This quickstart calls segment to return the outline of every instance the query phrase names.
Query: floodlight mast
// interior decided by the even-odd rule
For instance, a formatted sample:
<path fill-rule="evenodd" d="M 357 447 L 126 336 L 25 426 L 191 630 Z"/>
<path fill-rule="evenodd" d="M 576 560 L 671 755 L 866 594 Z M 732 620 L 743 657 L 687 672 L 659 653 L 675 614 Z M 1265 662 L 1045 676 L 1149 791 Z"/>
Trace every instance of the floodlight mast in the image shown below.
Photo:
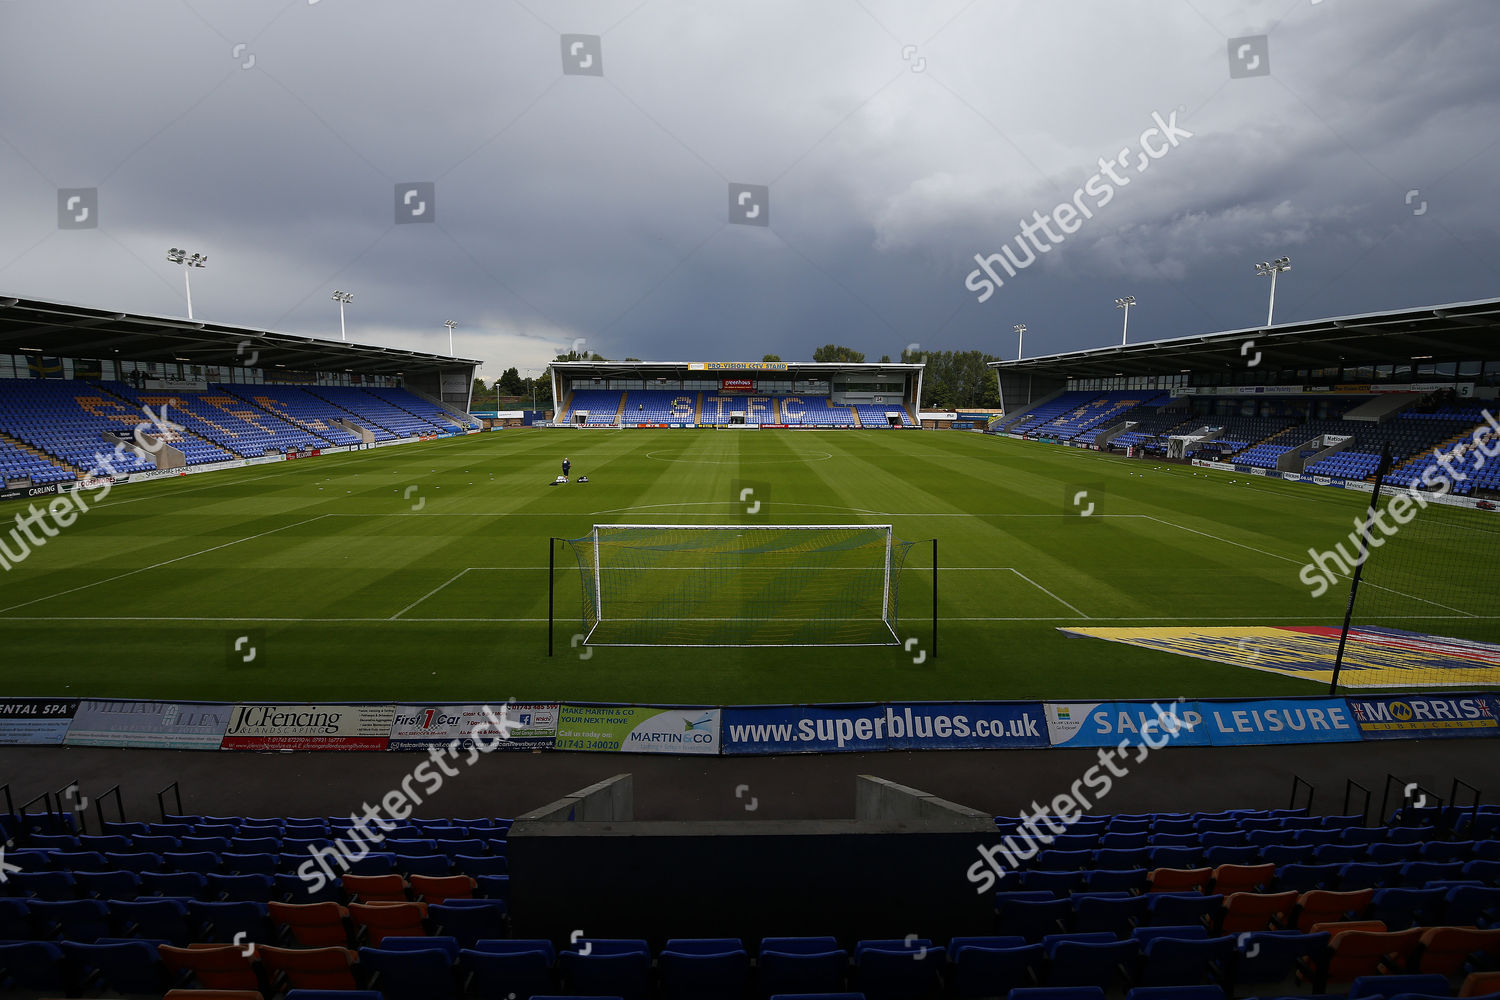
<path fill-rule="evenodd" d="M 1284 256 L 1269 262 L 1259 262 L 1254 265 L 1257 276 L 1264 276 L 1269 275 L 1271 279 L 1270 296 L 1266 326 L 1273 325 L 1274 306 L 1277 275 L 1282 272 L 1291 270 L 1289 257 Z"/>
<path fill-rule="evenodd" d="M 1134 296 L 1126 296 L 1115 300 L 1116 307 L 1124 310 L 1124 324 L 1122 330 L 1122 337 L 1121 346 L 1126 345 L 1128 333 L 1128 320 L 1130 307 L 1136 304 L 1136 300 Z"/>
<path fill-rule="evenodd" d="M 207 255 L 196 253 L 189 254 L 185 249 L 173 247 L 167 251 L 167 259 L 173 263 L 183 265 L 187 308 L 187 317 L 192 320 L 193 316 L 190 282 L 191 268 L 202 268 L 206 266 Z"/>
<path fill-rule="evenodd" d="M 339 303 L 339 309 L 341 336 L 341 340 L 347 340 L 345 321 L 345 312 L 344 308 L 345 304 L 352 302 L 354 297 L 351 293 L 340 290 L 335 290 L 330 298 Z"/>
<path fill-rule="evenodd" d="M 1013 330 L 1018 334 L 1017 361 L 1021 360 L 1022 356 L 1022 350 L 1024 334 L 1027 330 L 1027 326 L 1023 323 L 1014 325 Z"/>
<path fill-rule="evenodd" d="M 454 351 L 453 336 L 453 330 L 458 325 L 456 321 L 448 320 L 444 324 L 448 331 L 449 345 L 449 350 L 450 356 L 457 357 Z"/>

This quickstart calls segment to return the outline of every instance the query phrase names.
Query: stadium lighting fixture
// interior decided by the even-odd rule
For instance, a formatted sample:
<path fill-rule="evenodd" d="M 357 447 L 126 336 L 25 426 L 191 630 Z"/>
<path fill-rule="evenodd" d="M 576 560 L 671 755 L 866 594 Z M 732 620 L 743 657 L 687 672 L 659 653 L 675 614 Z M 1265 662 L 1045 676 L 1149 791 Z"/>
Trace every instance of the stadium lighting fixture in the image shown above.
<path fill-rule="evenodd" d="M 332 294 L 331 299 L 339 303 L 339 308 L 341 335 L 341 340 L 347 340 L 345 324 L 345 316 L 344 305 L 353 301 L 353 294 L 339 290 L 335 290 Z"/>
<path fill-rule="evenodd" d="M 193 316 L 190 282 L 191 269 L 206 267 L 207 255 L 196 253 L 189 254 L 187 250 L 173 247 L 167 251 L 167 258 L 170 262 L 184 266 L 184 273 L 187 308 L 187 317 L 192 320 Z"/>
<path fill-rule="evenodd" d="M 450 356 L 456 356 L 454 352 L 453 337 L 453 330 L 458 325 L 456 321 L 448 320 L 443 323 L 448 330 L 449 346 L 449 352 Z"/>
<path fill-rule="evenodd" d="M 1273 323 L 1276 278 L 1279 273 L 1290 270 L 1290 264 L 1289 257 L 1284 256 L 1269 262 L 1260 262 L 1255 265 L 1255 272 L 1257 276 L 1264 276 L 1269 275 L 1271 279 L 1270 298 L 1266 325 L 1270 327 Z"/>
<path fill-rule="evenodd" d="M 1022 356 L 1022 349 L 1024 334 L 1027 329 L 1026 324 L 1017 324 L 1012 327 L 1018 336 L 1017 361 L 1021 360 Z"/>
<path fill-rule="evenodd" d="M 1126 296 L 1115 300 L 1116 307 L 1124 310 L 1124 323 L 1122 331 L 1122 346 L 1126 345 L 1128 332 L 1128 319 L 1130 307 L 1136 304 L 1136 300 L 1134 296 Z"/>

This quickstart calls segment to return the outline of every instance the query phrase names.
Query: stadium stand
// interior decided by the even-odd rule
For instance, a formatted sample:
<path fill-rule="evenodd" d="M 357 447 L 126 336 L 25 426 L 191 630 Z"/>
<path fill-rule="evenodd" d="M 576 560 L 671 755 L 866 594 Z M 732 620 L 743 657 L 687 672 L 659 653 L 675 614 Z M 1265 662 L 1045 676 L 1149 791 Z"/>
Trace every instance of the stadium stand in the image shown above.
<path fill-rule="evenodd" d="M 570 425 L 578 422 L 575 415 L 587 412 L 587 417 L 582 423 L 587 426 L 613 426 L 617 424 L 624 405 L 624 392 L 609 390 L 584 390 L 580 389 L 573 392 L 559 418 L 559 422 Z"/>
<path fill-rule="evenodd" d="M 125 398 L 139 406 L 168 404 L 170 419 L 184 426 L 192 433 L 240 457 L 257 457 L 268 451 L 296 451 L 325 447 L 330 441 L 292 424 L 217 386 L 211 386 L 204 392 L 132 391 L 121 386 Z"/>
<path fill-rule="evenodd" d="M 856 420 L 854 408 L 847 405 L 834 403 L 829 397 L 812 397 L 789 396 L 779 399 L 779 407 L 783 423 L 791 424 L 820 424 L 824 423 L 843 424 L 854 424 Z M 885 422 L 882 409 L 881 423 Z"/>
<path fill-rule="evenodd" d="M 905 407 L 899 404 L 856 404 L 852 407 L 858 414 L 861 425 L 867 427 L 880 427 L 890 425 L 889 413 L 898 413 L 901 426 L 906 427 L 913 427 L 917 425 Z"/>
<path fill-rule="evenodd" d="M 698 393 L 666 390 L 636 390 L 628 393 L 625 400 L 624 420 L 628 423 L 652 423 L 695 422 L 698 403 Z"/>
<path fill-rule="evenodd" d="M 350 849 L 350 818 L 166 815 L 160 823 L 104 822 L 102 835 L 18 831 L 7 895 L 0 898 L 0 991 L 47 990 L 61 996 L 152 995 L 184 987 L 265 990 L 297 985 L 376 990 L 386 998 L 597 995 L 673 1000 L 859 991 L 860 996 L 915 1000 L 931 996 L 990 997 L 1082 988 L 1161 1000 L 1195 1000 L 1197 993 L 1142 994 L 1153 987 L 1216 989 L 1215 997 L 1307 994 L 1338 998 L 1494 996 L 1500 935 L 1500 805 L 1471 808 L 1403 808 L 1373 829 L 1362 816 L 1315 816 L 1298 809 L 1083 816 L 1045 845 L 1032 840 L 1020 817 L 995 816 L 996 831 L 1025 859 L 994 894 L 994 924 L 952 939 L 714 938 L 541 940 L 509 937 L 509 878 L 487 867 L 506 856 L 510 819 L 409 819 L 386 832 L 383 844 Z M 328 882 L 317 900 L 297 872 L 316 849 L 333 859 L 343 837 L 350 871 Z M 1321 869 L 1310 881 L 1298 869 Z"/>
<path fill-rule="evenodd" d="M 588 412 L 585 426 L 728 422 L 732 413 L 743 413 L 748 423 L 771 424 L 827 424 L 873 427 L 891 426 L 886 413 L 898 413 L 902 427 L 918 426 L 909 409 L 899 402 L 884 404 L 837 404 L 828 397 L 788 395 L 721 395 L 716 393 L 663 390 L 635 390 L 627 391 L 576 389 L 558 420 L 573 425 L 578 412 Z"/>
<path fill-rule="evenodd" d="M 291 424 L 302 428 L 336 445 L 359 444 L 362 438 L 339 422 L 352 419 L 350 412 L 334 406 L 303 388 L 279 385 L 239 386 L 237 395 Z"/>
<path fill-rule="evenodd" d="M 308 393 L 354 416 L 357 423 L 386 430 L 398 438 L 441 433 L 458 429 L 458 424 L 445 414 L 440 416 L 433 405 L 404 390 L 375 389 L 347 386 L 320 386 L 307 387 Z M 419 404 L 430 413 L 434 419 L 419 416 L 414 410 Z"/>
<path fill-rule="evenodd" d="M 362 391 L 391 405 L 407 411 L 416 417 L 438 427 L 440 431 L 463 429 L 473 426 L 475 422 L 462 420 L 446 409 L 406 389 L 367 387 Z"/>
<path fill-rule="evenodd" d="M 44 485 L 49 483 L 70 481 L 76 478 L 75 473 L 56 462 L 42 456 L 5 435 L 0 438 L 0 471 L 7 480 L 28 479 L 35 484 Z M 0 413 L 0 421 L 4 421 L 4 415 Z"/>
<path fill-rule="evenodd" d="M 70 467 L 73 475 L 61 476 L 51 472 L 49 481 L 60 481 L 93 471 L 99 463 L 99 456 L 113 452 L 116 432 L 130 432 L 145 419 L 139 406 L 132 406 L 105 387 L 96 383 L 37 380 L 6 380 L 0 388 L 0 430 L 13 442 L 31 450 L 32 457 L 56 467 Z M 133 472 L 155 469 L 155 461 L 128 451 L 113 463 L 117 472 Z"/>

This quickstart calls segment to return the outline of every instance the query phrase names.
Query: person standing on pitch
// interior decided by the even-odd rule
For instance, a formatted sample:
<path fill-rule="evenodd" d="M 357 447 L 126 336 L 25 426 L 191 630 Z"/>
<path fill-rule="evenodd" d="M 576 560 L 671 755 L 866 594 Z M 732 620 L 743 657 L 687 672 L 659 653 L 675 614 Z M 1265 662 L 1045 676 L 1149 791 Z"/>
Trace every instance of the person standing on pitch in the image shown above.
<path fill-rule="evenodd" d="M 562 461 L 562 472 L 564 477 L 568 476 L 571 468 L 571 464 L 568 458 L 565 457 Z"/>

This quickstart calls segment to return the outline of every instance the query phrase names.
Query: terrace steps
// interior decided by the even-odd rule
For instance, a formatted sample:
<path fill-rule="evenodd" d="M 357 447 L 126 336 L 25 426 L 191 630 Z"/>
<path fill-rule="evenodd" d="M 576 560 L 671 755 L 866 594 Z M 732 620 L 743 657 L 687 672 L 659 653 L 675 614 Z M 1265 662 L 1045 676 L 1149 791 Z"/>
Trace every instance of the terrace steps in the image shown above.
<path fill-rule="evenodd" d="M 78 475 L 82 475 L 82 470 L 63 459 L 41 449 L 35 447 L 3 431 L 0 431 L 0 440 L 10 444 L 20 450 L 40 459 L 62 466 Z"/>

